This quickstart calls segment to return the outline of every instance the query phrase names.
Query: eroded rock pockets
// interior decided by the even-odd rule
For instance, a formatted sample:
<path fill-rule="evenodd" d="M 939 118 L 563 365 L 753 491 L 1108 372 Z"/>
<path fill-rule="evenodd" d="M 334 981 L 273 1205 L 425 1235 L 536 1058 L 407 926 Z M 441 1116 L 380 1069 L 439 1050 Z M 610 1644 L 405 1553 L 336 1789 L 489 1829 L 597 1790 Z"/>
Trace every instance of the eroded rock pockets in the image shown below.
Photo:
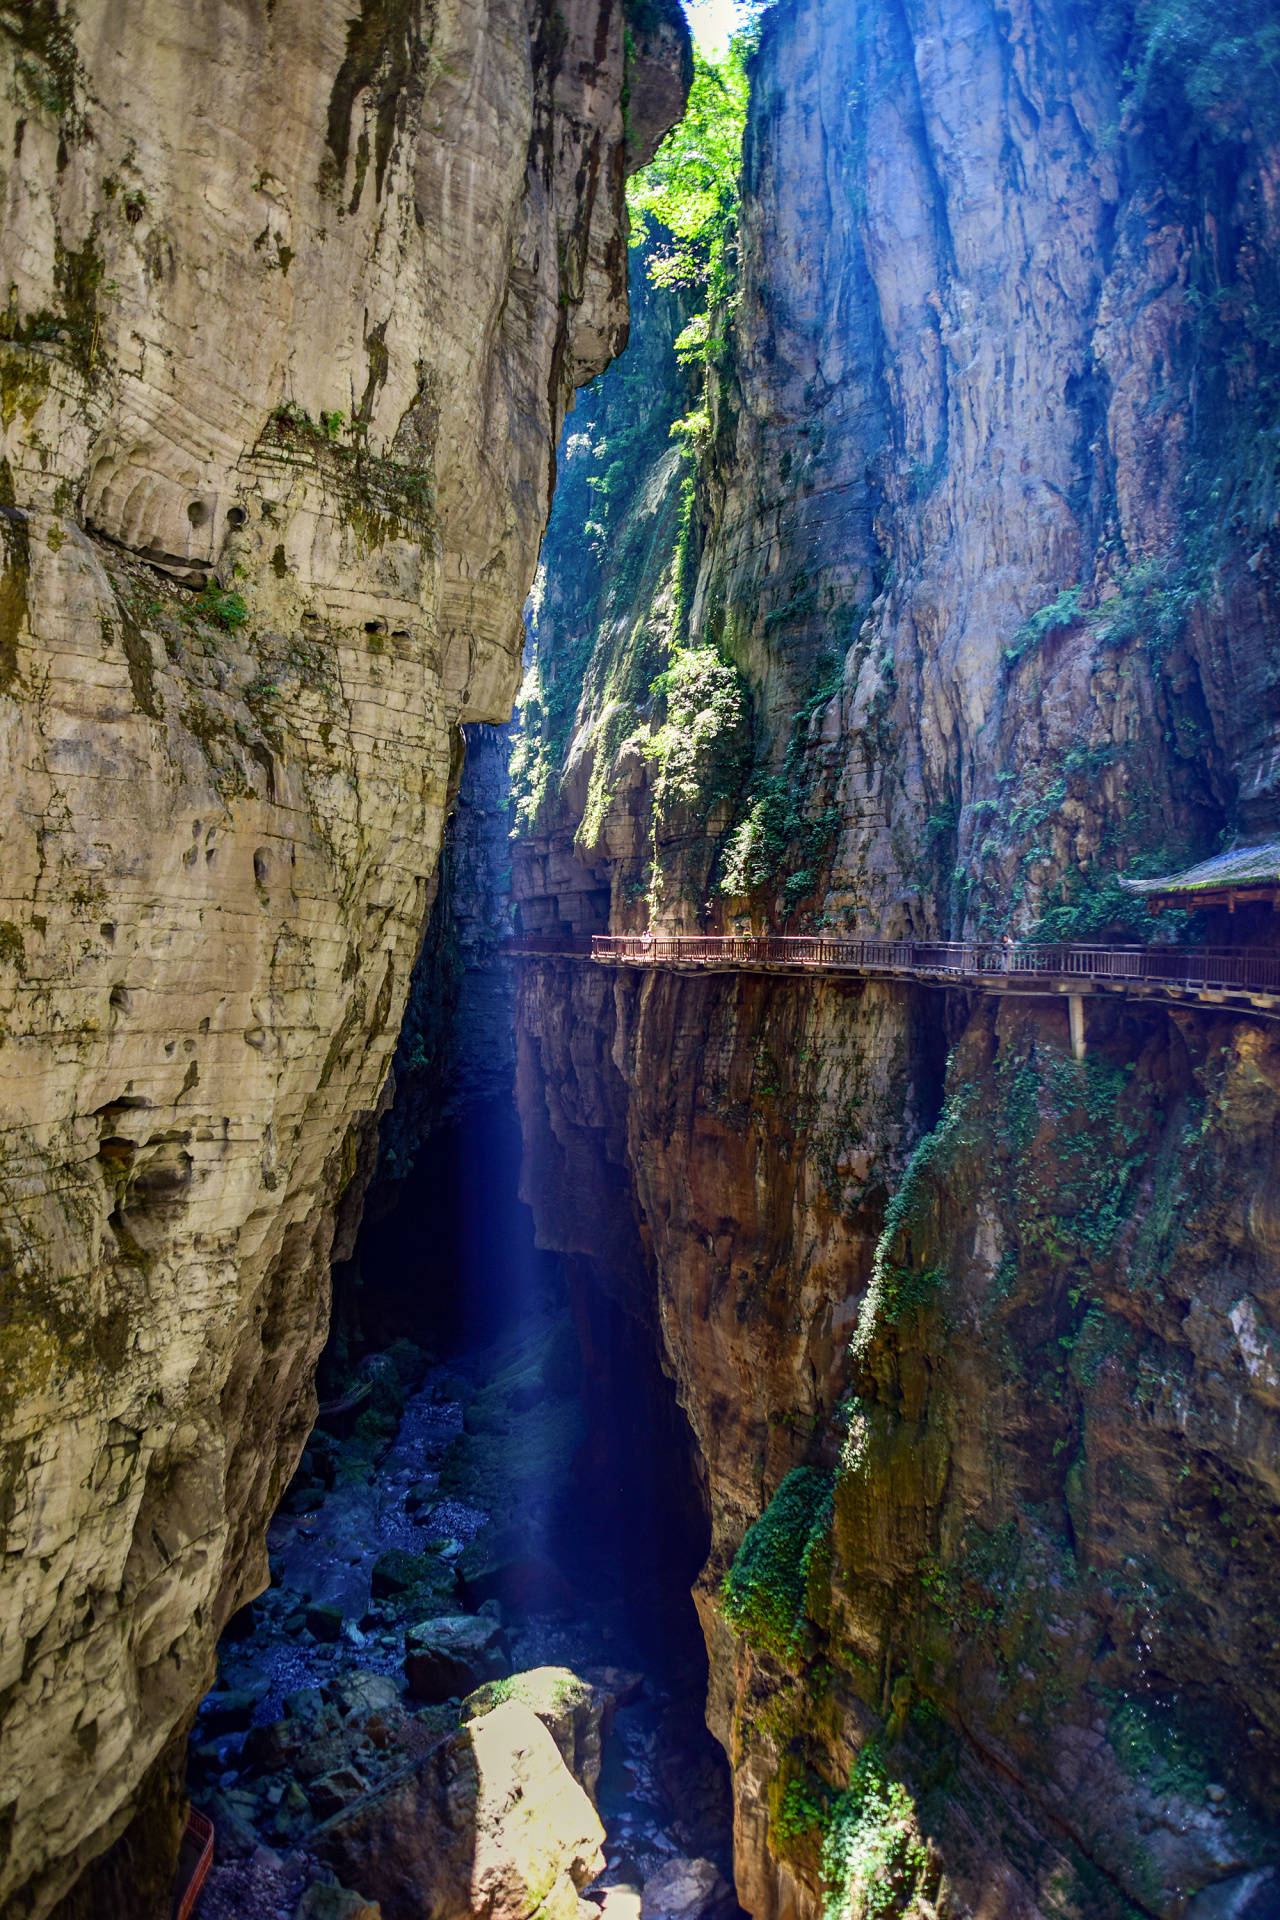
<path fill-rule="evenodd" d="M 6 834 L 0 914 L 5 1282 L 3 1507 L 9 1568 L 0 1620 L 6 1912 L 43 1916 L 122 1829 L 203 1691 L 219 1626 L 265 1575 L 260 1537 L 311 1423 L 311 1377 L 324 1332 L 337 1195 L 362 1165 L 430 900 L 463 719 L 506 717 L 564 405 L 625 340 L 624 87 L 637 151 L 654 140 L 679 96 L 688 40 L 673 8 L 658 6 L 630 28 L 615 0 L 546 7 L 395 3 L 188 10 L 161 0 L 106 0 L 69 11 L 47 0 L 3 17 L 3 319 L 0 323 L 0 706 Z M 150 1828 L 160 1852 L 172 1844 L 168 1812 Z"/>

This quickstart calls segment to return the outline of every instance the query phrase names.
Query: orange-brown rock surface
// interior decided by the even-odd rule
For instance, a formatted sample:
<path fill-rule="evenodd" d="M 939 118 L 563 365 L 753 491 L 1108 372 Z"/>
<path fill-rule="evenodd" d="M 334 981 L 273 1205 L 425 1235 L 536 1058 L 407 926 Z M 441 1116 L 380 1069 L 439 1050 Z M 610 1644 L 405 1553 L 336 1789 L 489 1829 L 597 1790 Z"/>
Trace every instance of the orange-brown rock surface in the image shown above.
<path fill-rule="evenodd" d="M 1276 1042 L 1256 1024 L 1116 1009 L 1093 1016 L 1086 1062 L 1072 1059 L 1064 1011 L 1016 1001 L 950 999 L 916 988 L 624 975 L 549 960 L 522 967 L 520 1092 L 538 1231 L 614 1289 L 638 1225 L 655 1289 L 662 1341 L 708 1477 L 714 1546 L 698 1595 L 712 1661 L 709 1719 L 734 1763 L 739 1898 L 756 1914 L 816 1913 L 824 1890 L 819 1817 L 797 1832 L 781 1806 L 835 1804 L 867 1743 L 907 1785 L 902 1834 L 923 1853 L 898 1886 L 925 1913 L 1176 1915 L 1186 1897 L 1274 1858 L 1278 1672 L 1269 1570 L 1276 1538 L 1274 1333 Z M 810 1558 L 781 1641 L 767 1605 L 735 1619 L 720 1588 L 745 1535 L 796 1466 L 824 1477 L 817 1532 L 783 1535 L 787 1562 Z M 948 1065 L 938 1055 L 943 1020 L 953 1042 Z"/>

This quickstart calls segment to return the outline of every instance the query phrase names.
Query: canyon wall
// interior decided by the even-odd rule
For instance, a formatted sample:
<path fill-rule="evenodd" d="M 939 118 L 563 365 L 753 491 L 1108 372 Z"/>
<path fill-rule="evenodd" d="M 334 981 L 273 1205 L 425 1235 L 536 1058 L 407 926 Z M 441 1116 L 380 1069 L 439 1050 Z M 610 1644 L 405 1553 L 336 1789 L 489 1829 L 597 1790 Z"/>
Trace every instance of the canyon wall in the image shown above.
<path fill-rule="evenodd" d="M 734 1763 L 739 1897 L 755 1915 L 815 1914 L 833 1893 L 853 1912 L 1096 1916 L 1255 1911 L 1185 1903 L 1202 1890 L 1261 1872 L 1276 1858 L 1277 1651 L 1270 1571 L 1276 1547 L 1274 1314 L 1277 1043 L 1267 1028 L 1235 1020 L 1109 1008 L 1091 1015 L 1089 1056 L 1073 1060 L 1061 1008 L 878 985 L 622 976 L 549 960 L 522 966 L 520 1088 L 540 1233 L 615 1287 L 628 1237 L 647 1254 L 667 1354 L 708 1475 L 714 1540 L 697 1596 L 713 1665 L 708 1718 Z M 836 1817 L 853 1824 L 856 1868 L 883 1876 L 887 1905 L 870 1905 L 871 1882 L 844 1884 L 829 1842 Z M 871 1792 L 877 1767 L 903 1794 Z"/>
<path fill-rule="evenodd" d="M 266 1580 L 263 1528 L 310 1428 L 338 1197 L 365 1155 L 424 929 L 466 721 L 505 721 L 520 670 L 522 614 L 552 487 L 555 441 L 574 386 L 598 372 L 627 337 L 624 178 L 677 115 L 688 80 L 688 34 L 675 4 L 524 0 L 222 0 L 194 9 L 165 0 L 38 0 L 0 15 L 3 318 L 0 322 L 0 785 L 6 826 L 1 890 L 0 1435 L 0 1910 L 32 1920 L 52 1909 L 167 1913 L 177 1834 L 179 1752 L 225 1619 Z M 77 1877 L 121 1835 L 117 1880 Z"/>
<path fill-rule="evenodd" d="M 607 925 L 854 927 L 958 936 L 1275 939 L 1271 916 L 1147 921 L 1118 882 L 1278 833 L 1276 266 L 1280 105 L 1264 57 L 1277 32 L 1260 7 L 779 0 L 753 60 L 735 301 L 712 315 L 706 397 L 654 374 L 661 429 L 620 478 L 614 538 L 549 536 L 536 670 L 526 682 L 514 881 L 523 925 L 564 936 Z M 1001 1916 L 1266 1915 L 1280 1899 L 1280 1643 L 1268 1576 L 1276 1548 L 1278 1030 L 1260 1018 L 1089 1000 L 1084 1059 L 1076 1059 L 1062 1005 L 914 986 L 606 971 L 550 957 L 520 963 L 518 1084 L 539 1233 L 614 1285 L 648 1289 L 707 1474 L 714 1545 L 697 1592 L 713 1666 L 708 1718 L 734 1764 L 739 1897 L 762 1920 L 893 1913 Z M 623 400 L 620 369 L 603 382 L 583 460 L 606 483 Z"/>

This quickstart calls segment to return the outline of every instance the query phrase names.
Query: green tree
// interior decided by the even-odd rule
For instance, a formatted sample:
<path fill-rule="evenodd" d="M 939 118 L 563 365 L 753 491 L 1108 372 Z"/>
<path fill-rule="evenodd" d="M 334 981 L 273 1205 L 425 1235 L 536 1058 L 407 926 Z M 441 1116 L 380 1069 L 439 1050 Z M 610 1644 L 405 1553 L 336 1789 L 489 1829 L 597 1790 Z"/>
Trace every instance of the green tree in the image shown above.
<path fill-rule="evenodd" d="M 730 253 L 739 211 L 741 159 L 749 90 L 747 63 L 759 30 L 754 23 L 732 36 L 725 59 L 717 65 L 695 48 L 693 82 L 685 116 L 664 141 L 652 162 L 633 177 L 628 189 L 632 246 L 646 248 L 646 272 L 654 286 L 688 288 L 701 298 L 699 307 L 676 345 L 684 358 L 701 358 L 710 339 L 709 308 L 730 299 L 732 288 Z"/>

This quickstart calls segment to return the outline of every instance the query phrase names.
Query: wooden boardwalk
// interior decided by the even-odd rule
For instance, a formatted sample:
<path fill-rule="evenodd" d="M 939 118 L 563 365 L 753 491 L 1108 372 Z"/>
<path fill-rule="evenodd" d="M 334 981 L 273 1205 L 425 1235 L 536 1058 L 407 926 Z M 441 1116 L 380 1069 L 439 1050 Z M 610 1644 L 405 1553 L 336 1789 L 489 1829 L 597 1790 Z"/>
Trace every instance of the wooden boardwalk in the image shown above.
<path fill-rule="evenodd" d="M 1020 944 L 1008 949 L 996 944 L 903 941 L 823 935 L 599 935 L 587 941 L 517 940 L 515 952 L 589 959 L 597 964 L 709 973 L 806 974 L 912 980 L 939 986 L 961 986 L 1000 994 L 1067 997 L 1078 1002 L 1086 996 L 1112 995 L 1226 1007 L 1268 1018 L 1280 1018 L 1280 952 L 1264 949 L 1152 946 Z"/>

